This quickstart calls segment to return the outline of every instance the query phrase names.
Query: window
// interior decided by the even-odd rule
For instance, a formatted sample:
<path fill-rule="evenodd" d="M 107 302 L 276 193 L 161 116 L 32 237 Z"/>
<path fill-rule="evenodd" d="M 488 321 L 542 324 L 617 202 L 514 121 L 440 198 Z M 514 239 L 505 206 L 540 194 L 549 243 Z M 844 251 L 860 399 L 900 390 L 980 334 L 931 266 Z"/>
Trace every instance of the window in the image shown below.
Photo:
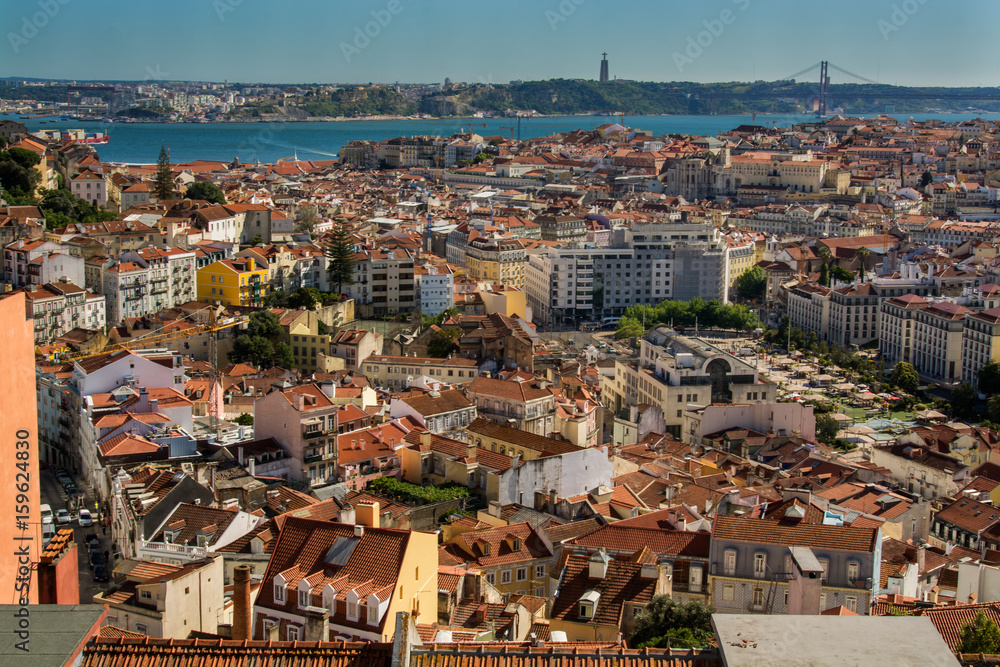
<path fill-rule="evenodd" d="M 310 592 L 307 590 L 300 590 L 298 593 L 298 603 L 299 607 L 306 607 L 310 606 Z"/>
<path fill-rule="evenodd" d="M 579 608 L 580 608 L 579 614 L 581 618 L 593 618 L 594 612 L 594 607 L 593 603 L 589 602 L 580 602 Z"/>
<path fill-rule="evenodd" d="M 274 595 L 273 595 L 275 602 L 280 603 L 285 603 L 285 588 L 283 583 L 275 583 L 274 586 Z"/>
<path fill-rule="evenodd" d="M 735 584 L 723 584 L 722 599 L 725 601 L 733 601 L 735 596 Z"/>
<path fill-rule="evenodd" d="M 347 600 L 347 615 L 349 620 L 357 620 L 359 615 L 359 603 L 356 601 Z"/>
<path fill-rule="evenodd" d="M 367 605 L 367 620 L 368 624 L 373 625 L 377 625 L 379 618 L 379 613 L 378 604 L 371 601 L 369 601 Z"/>
<path fill-rule="evenodd" d="M 822 611 L 826 610 L 826 598 L 827 594 L 825 593 L 821 593 L 820 596 L 820 610 Z"/>
<path fill-rule="evenodd" d="M 846 596 L 845 601 L 845 607 L 853 612 L 857 612 L 857 600 L 858 600 L 856 596 Z"/>
<path fill-rule="evenodd" d="M 505 570 L 501 572 L 501 584 L 507 584 L 511 583 L 511 570 Z"/>
<path fill-rule="evenodd" d="M 753 589 L 752 600 L 752 606 L 757 609 L 762 608 L 764 603 L 764 591 L 762 587 L 756 587 Z"/>
<path fill-rule="evenodd" d="M 754 553 L 754 578 L 764 578 L 766 575 L 766 553 Z"/>
<path fill-rule="evenodd" d="M 295 641 L 299 640 L 300 636 L 299 631 L 299 627 L 291 625 L 287 627 L 286 633 L 287 633 L 287 641 Z"/>
<path fill-rule="evenodd" d="M 521 567 L 516 569 L 515 576 L 515 580 L 518 582 L 527 581 L 527 567 Z"/>
<path fill-rule="evenodd" d="M 517 539 L 513 539 L 515 540 L 512 540 L 512 550 L 518 553 L 521 549 L 521 540 Z M 521 456 L 523 456 L 523 452 L 521 452 Z"/>
<path fill-rule="evenodd" d="M 848 562 L 847 569 L 847 579 L 849 584 L 854 584 L 857 580 L 859 576 L 860 566 L 859 562 L 852 561 Z"/>
<path fill-rule="evenodd" d="M 823 571 L 823 578 L 824 582 L 827 578 L 829 565 L 829 558 L 819 558 L 817 559 L 822 567 Z"/>
<path fill-rule="evenodd" d="M 488 584 L 493 585 L 495 585 L 496 581 L 496 577 L 495 573 L 486 573 L 485 577 Z"/>
<path fill-rule="evenodd" d="M 152 595 L 151 591 L 147 590 L 140 590 L 140 599 L 144 600 L 148 600 L 152 599 Z"/>
<path fill-rule="evenodd" d="M 724 561 L 724 574 L 731 576 L 735 573 L 737 553 L 735 549 L 725 550 Z"/>
<path fill-rule="evenodd" d="M 136 623 L 135 627 L 135 631 L 141 633 L 145 634 L 147 631 L 147 625 L 142 623 Z"/>
<path fill-rule="evenodd" d="M 535 567 L 535 578 L 541 578 L 546 576 L 546 564 L 536 564 Z"/>

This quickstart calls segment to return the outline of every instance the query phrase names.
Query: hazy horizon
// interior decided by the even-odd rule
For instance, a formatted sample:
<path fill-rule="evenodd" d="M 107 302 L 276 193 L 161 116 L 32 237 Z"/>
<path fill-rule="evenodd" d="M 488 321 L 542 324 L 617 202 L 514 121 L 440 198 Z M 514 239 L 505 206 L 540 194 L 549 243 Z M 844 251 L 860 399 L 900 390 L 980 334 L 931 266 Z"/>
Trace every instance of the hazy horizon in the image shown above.
<path fill-rule="evenodd" d="M 3 76 L 62 80 L 235 82 L 255 84 L 338 83 L 441 83 L 448 77 L 454 82 L 505 84 L 513 80 L 597 79 L 602 51 L 608 52 L 610 77 L 640 81 L 719 83 L 781 80 L 822 60 L 879 83 L 907 86 L 995 86 L 995 42 L 990 30 L 997 22 L 1000 4 L 975 0 L 956 5 L 919 0 L 842 0 L 832 12 L 829 5 L 781 0 L 712 0 L 699 3 L 593 0 L 564 0 L 464 3 L 457 0 L 379 0 L 347 3 L 304 0 L 279 4 L 260 0 L 180 0 L 160 5 L 111 0 L 97 4 L 68 0 L 9 0 L 0 7 L 0 18 L 7 27 Z M 832 84 L 851 82 L 838 72 L 831 72 Z M 818 79 L 815 70 L 799 80 Z M 948 38 L 946 50 L 937 44 Z"/>

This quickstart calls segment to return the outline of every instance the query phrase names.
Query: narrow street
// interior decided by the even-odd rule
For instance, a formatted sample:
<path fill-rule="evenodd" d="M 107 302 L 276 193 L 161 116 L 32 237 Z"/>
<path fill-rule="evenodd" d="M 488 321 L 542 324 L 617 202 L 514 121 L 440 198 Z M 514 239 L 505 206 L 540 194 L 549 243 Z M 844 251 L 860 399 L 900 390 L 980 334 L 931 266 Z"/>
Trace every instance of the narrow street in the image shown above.
<path fill-rule="evenodd" d="M 93 495 L 89 490 L 82 487 L 79 490 L 85 492 L 88 503 L 87 507 L 94 516 L 94 523 L 88 527 L 79 527 L 76 511 L 71 511 L 72 521 L 68 524 L 55 524 L 56 529 L 67 527 L 73 528 L 76 543 L 79 572 L 79 603 L 84 604 L 92 604 L 94 594 L 105 589 L 109 582 L 94 582 L 93 571 L 88 563 L 89 551 L 83 537 L 88 533 L 95 533 L 100 540 L 102 552 L 106 551 L 110 554 L 110 537 L 105 535 L 97 519 L 94 508 Z M 60 509 L 68 507 L 66 494 L 56 477 L 51 467 L 41 471 L 41 484 L 40 493 L 41 503 L 50 505 L 54 514 Z M 112 568 L 111 563 L 106 563 L 106 569 L 110 581 Z"/>

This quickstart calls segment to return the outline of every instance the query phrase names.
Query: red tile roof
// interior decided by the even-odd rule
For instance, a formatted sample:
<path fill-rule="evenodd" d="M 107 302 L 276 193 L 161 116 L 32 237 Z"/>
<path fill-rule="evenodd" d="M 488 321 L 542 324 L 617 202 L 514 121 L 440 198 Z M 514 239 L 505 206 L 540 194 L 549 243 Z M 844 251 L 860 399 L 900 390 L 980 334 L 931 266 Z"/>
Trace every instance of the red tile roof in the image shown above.
<path fill-rule="evenodd" d="M 799 546 L 860 552 L 874 552 L 879 531 L 874 528 L 865 528 L 817 524 L 809 524 L 784 521 L 779 522 L 748 518 L 717 516 L 713 522 L 712 538 L 755 543 L 777 544 L 787 546 Z"/>

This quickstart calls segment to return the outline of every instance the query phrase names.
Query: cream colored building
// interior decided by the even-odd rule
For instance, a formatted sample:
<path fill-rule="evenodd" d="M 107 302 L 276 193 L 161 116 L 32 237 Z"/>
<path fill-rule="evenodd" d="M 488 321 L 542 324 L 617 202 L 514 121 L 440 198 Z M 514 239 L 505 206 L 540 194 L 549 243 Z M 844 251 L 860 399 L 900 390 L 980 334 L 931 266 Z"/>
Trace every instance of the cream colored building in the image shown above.
<path fill-rule="evenodd" d="M 917 312 L 914 318 L 913 335 L 913 366 L 921 376 L 950 383 L 960 382 L 962 374 L 962 343 L 964 326 L 969 309 L 950 302 L 936 302 Z"/>
<path fill-rule="evenodd" d="M 1000 306 L 968 315 L 964 327 L 962 337 L 962 380 L 976 386 L 978 382 L 978 370 L 991 361 L 1000 361 Z"/>
<path fill-rule="evenodd" d="M 474 379 L 478 374 L 477 360 L 458 357 L 445 358 L 392 356 L 390 355 L 371 355 L 359 366 L 360 372 L 364 374 L 372 385 L 393 390 L 407 389 L 409 381 L 415 380 L 423 375 L 447 384 L 468 382 Z"/>

